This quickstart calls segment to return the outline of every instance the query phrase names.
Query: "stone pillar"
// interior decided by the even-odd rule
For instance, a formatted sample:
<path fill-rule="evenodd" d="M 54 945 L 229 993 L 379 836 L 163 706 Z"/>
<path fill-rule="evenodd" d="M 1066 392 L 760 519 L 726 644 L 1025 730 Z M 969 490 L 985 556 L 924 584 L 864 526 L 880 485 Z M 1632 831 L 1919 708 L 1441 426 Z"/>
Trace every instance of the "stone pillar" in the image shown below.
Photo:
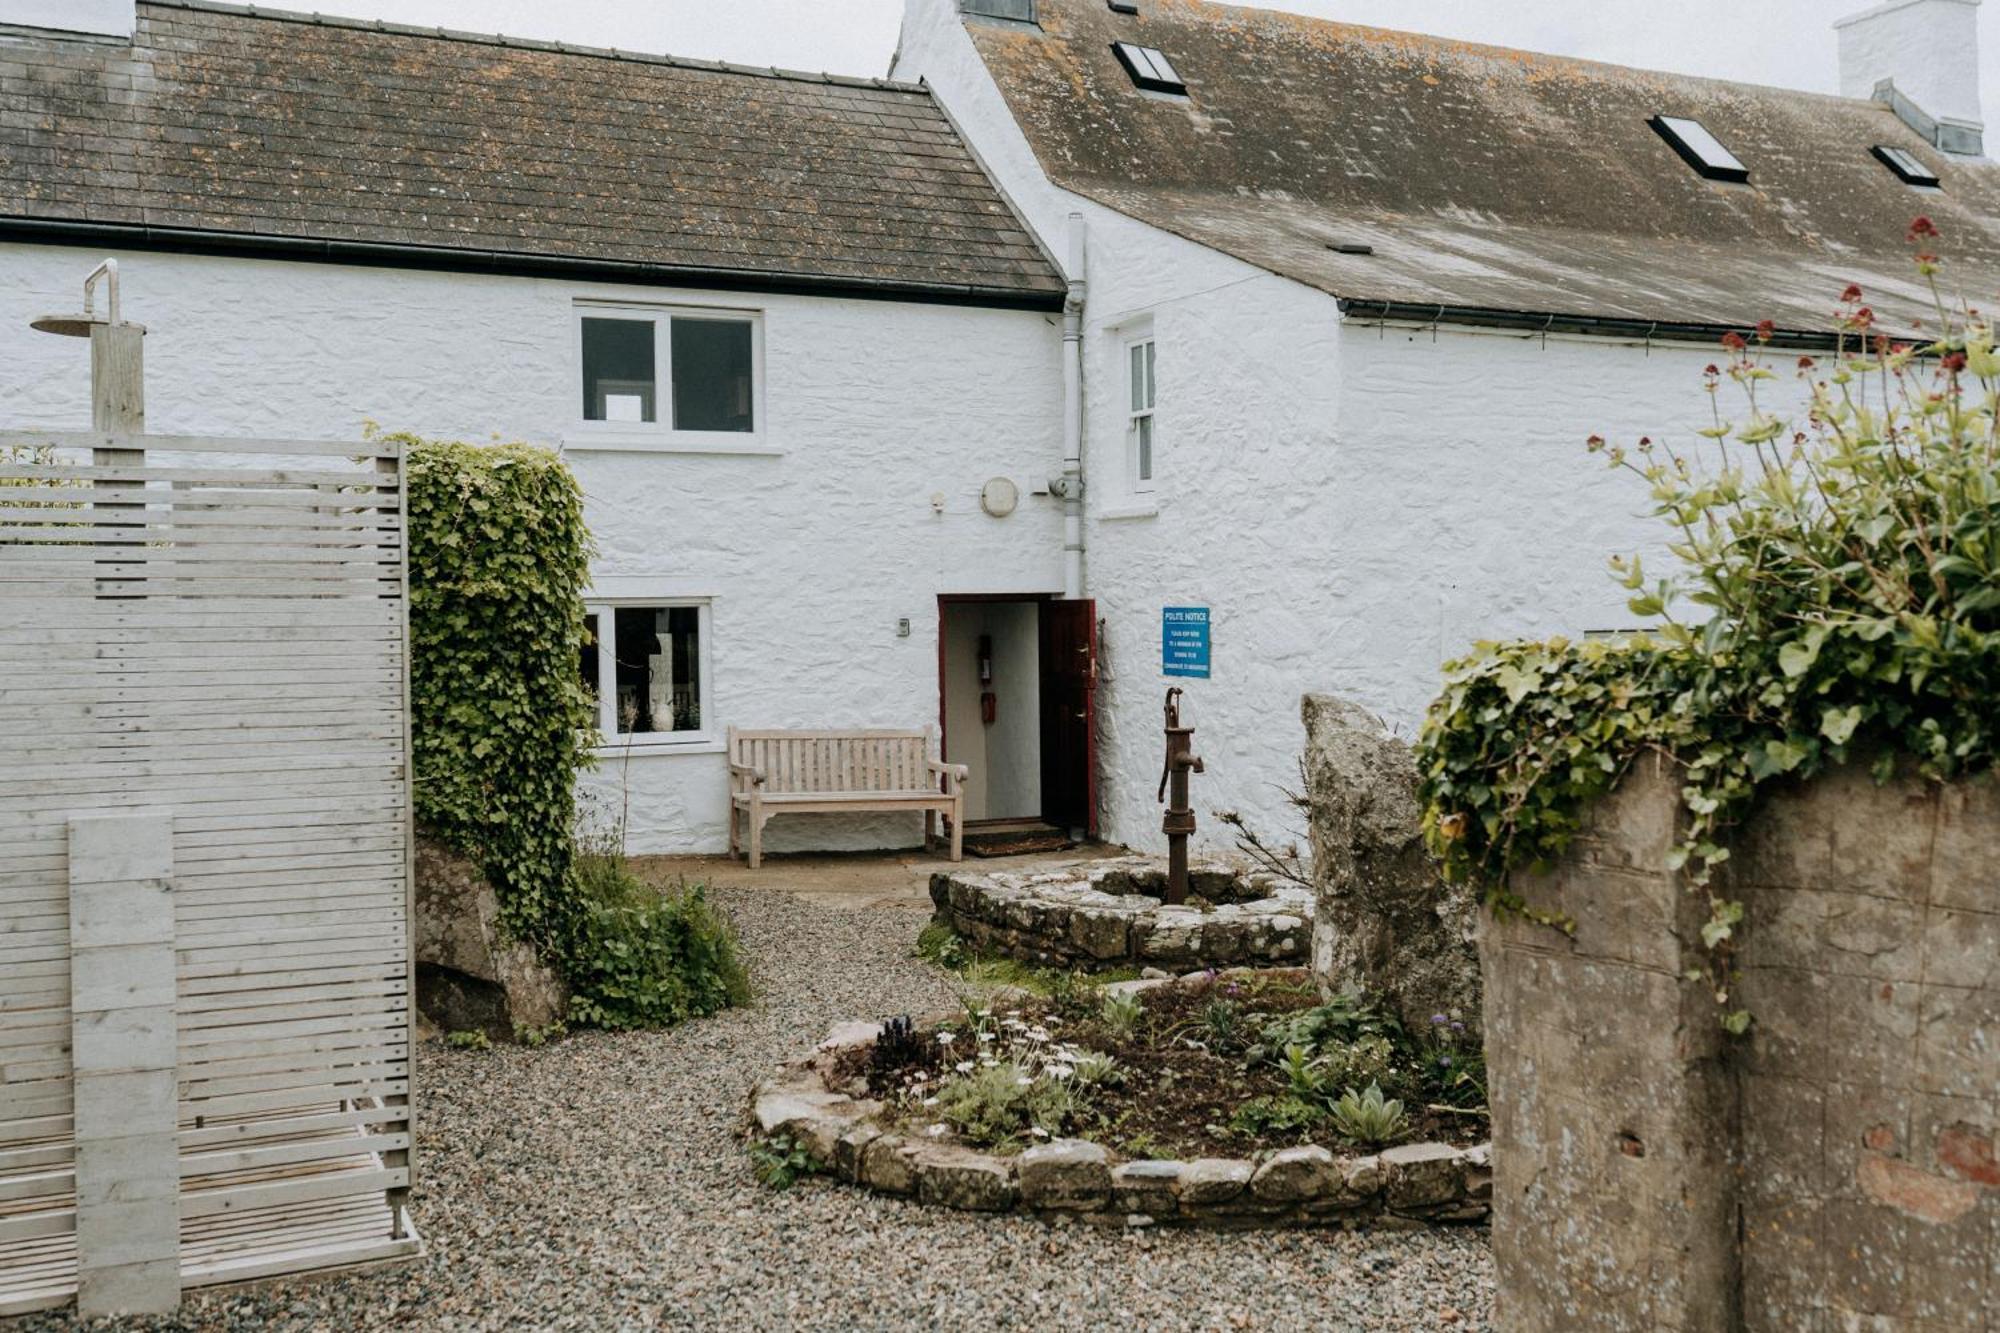
<path fill-rule="evenodd" d="M 1413 1030 L 1422 1030 L 1434 1014 L 1446 1014 L 1477 1030 L 1481 1023 L 1480 980 L 1474 938 L 1477 898 L 1471 890 L 1444 885 L 1421 839 L 1417 770 L 1411 750 L 1369 712 L 1332 696 L 1310 695 L 1302 703 L 1306 731 L 1305 776 L 1309 801 L 1316 902 L 1312 963 L 1323 988 L 1330 992 L 1355 983 L 1384 998 Z"/>
<path fill-rule="evenodd" d="M 1531 902 L 1575 917 L 1574 938 L 1520 921 L 1482 927 L 1494 1160 L 1494 1232 L 1500 1328 L 1633 1330 L 1984 1329 L 2000 1314 L 2000 1167 L 1994 1164 L 2000 1097 L 2000 797 L 1992 781 L 1943 787 L 1911 777 L 1875 786 L 1864 763 L 1771 793 L 1734 837 L 1718 888 L 1746 904 L 1734 999 L 1755 1016 L 1746 1038 L 1725 1038 L 1712 995 L 1683 974 L 1701 961 L 1705 898 L 1663 867 L 1680 819 L 1676 776 L 1662 761 L 1648 761 L 1591 812 L 1583 834 L 1553 871 L 1518 885 Z"/>

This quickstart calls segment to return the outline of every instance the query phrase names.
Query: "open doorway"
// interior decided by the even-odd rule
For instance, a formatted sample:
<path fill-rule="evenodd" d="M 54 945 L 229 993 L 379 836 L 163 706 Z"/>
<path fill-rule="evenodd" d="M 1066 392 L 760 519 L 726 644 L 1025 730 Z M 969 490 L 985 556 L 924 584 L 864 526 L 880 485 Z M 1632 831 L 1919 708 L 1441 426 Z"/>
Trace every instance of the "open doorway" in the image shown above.
<path fill-rule="evenodd" d="M 966 829 L 976 848 L 983 833 L 1004 845 L 1045 833 L 1091 833 L 1095 831 L 1091 746 L 1095 638 L 1093 604 L 1038 596 L 940 597 L 940 712 L 946 758 L 971 770 L 966 793 Z"/>

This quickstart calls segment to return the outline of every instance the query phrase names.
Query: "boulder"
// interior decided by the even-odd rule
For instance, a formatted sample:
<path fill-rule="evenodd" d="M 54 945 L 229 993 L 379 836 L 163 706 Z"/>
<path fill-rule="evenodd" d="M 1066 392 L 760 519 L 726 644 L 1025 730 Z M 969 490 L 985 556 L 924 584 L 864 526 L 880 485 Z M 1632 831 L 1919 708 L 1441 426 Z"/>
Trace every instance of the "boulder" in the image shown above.
<path fill-rule="evenodd" d="M 1177 1210 L 1178 1185 L 1184 1170 L 1184 1163 L 1172 1160 L 1142 1160 L 1122 1164 L 1110 1172 L 1114 1206 L 1121 1212 L 1152 1217 L 1173 1216 Z"/>
<path fill-rule="evenodd" d="M 1335 1193 L 1340 1187 L 1341 1176 L 1332 1153 L 1323 1147 L 1306 1146 L 1281 1150 L 1264 1161 L 1256 1170 L 1250 1181 L 1250 1192 L 1263 1201 L 1288 1204 L 1313 1202 Z"/>
<path fill-rule="evenodd" d="M 1461 1198 L 1465 1168 L 1460 1151 L 1442 1144 L 1419 1143 L 1385 1149 L 1379 1156 L 1386 1179 L 1387 1202 L 1392 1209 L 1399 1211 L 1434 1207 L 1458 1202 Z"/>
<path fill-rule="evenodd" d="M 919 1150 L 914 1159 L 917 1194 L 923 1203 L 968 1211 L 1003 1212 L 1012 1208 L 1019 1194 L 1008 1163 L 993 1156 L 956 1146 L 938 1145 Z"/>
<path fill-rule="evenodd" d="M 1184 1205 L 1192 1207 L 1209 1207 L 1231 1201 L 1244 1193 L 1252 1178 L 1253 1168 L 1249 1162 L 1235 1159 L 1198 1159 L 1185 1164 L 1176 1186 L 1178 1197 Z"/>
<path fill-rule="evenodd" d="M 1464 1022 L 1475 1035 L 1482 1029 L 1480 979 L 1474 939 L 1479 903 L 1471 888 L 1445 885 L 1422 842 L 1417 766 L 1411 750 L 1365 710 L 1331 696 L 1311 695 L 1302 703 L 1307 739 L 1304 765 L 1311 826 L 1315 888 L 1313 967 L 1328 993 L 1356 984 L 1385 1001 L 1411 1031 L 1424 1031 L 1438 1013 Z"/>
<path fill-rule="evenodd" d="M 432 838 L 420 835 L 416 840 L 414 902 L 417 1005 L 423 1017 L 447 1032 L 477 1030 L 496 1041 L 514 1041 L 518 1032 L 544 1030 L 562 1021 L 568 1012 L 568 993 L 558 973 L 543 963 L 532 946 L 508 935 L 502 927 L 496 893 L 475 864 Z"/>

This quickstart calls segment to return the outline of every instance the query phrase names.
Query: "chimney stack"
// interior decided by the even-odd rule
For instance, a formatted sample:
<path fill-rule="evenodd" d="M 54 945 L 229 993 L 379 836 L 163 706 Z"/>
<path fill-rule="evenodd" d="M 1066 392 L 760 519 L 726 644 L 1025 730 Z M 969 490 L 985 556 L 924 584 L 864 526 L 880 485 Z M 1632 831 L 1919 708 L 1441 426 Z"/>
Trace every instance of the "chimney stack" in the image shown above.
<path fill-rule="evenodd" d="M 1983 126 L 1978 53 L 1978 0 L 1887 0 L 1834 23 L 1839 36 L 1840 90 L 1843 96 L 1883 101 L 1893 107 L 1899 116 L 1942 151 L 1976 156 L 1983 152 Z"/>
<path fill-rule="evenodd" d="M 30 29 L 66 35 L 82 35 L 130 39 L 136 31 L 136 0 L 0 0 L 0 39 L 4 39 L 10 29 Z"/>

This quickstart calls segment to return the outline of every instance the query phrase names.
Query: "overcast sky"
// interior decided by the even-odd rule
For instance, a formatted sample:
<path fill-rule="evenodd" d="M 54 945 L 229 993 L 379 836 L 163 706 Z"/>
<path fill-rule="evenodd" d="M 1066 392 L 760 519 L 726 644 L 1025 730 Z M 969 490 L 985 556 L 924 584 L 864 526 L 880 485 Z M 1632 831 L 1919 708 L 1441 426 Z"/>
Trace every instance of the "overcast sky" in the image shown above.
<path fill-rule="evenodd" d="M 1640 66 L 1831 92 L 1836 84 L 1836 49 L 1830 22 L 1865 5 L 1865 0 L 1272 0 L 1263 7 Z M 756 64 L 864 75 L 885 73 L 895 44 L 903 0 L 483 0 L 280 0 L 285 7 Z M 2000 124 L 2000 18 L 1982 16 L 1982 45 L 1989 125 Z"/>

